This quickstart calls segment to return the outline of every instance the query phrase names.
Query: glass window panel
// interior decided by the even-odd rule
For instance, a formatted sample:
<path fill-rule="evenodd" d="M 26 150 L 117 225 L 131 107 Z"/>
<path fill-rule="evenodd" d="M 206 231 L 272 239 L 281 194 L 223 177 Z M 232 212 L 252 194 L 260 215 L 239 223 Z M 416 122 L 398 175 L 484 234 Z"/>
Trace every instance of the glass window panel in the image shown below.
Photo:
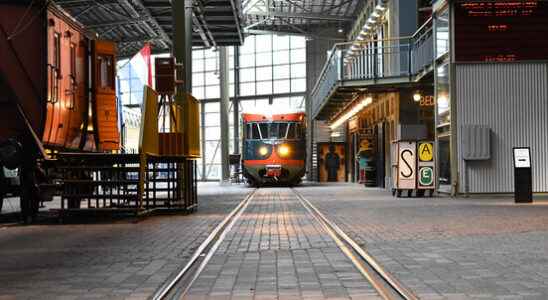
<path fill-rule="evenodd" d="M 202 59 L 193 59 L 193 73 L 204 71 L 204 60 Z"/>
<path fill-rule="evenodd" d="M 269 100 L 267 99 L 257 99 L 255 102 L 255 107 L 256 111 L 266 111 L 271 108 L 270 107 Z"/>
<path fill-rule="evenodd" d="M 218 85 L 219 83 L 219 79 L 218 74 L 214 74 L 216 73 L 212 71 L 210 72 L 206 72 L 205 75 L 205 84 L 208 85 Z"/>
<path fill-rule="evenodd" d="M 284 50 L 284 51 L 275 52 L 273 53 L 274 59 L 274 65 L 287 64 L 290 62 L 289 52 L 288 50 Z"/>
<path fill-rule="evenodd" d="M 217 60 L 215 58 L 205 59 L 205 70 L 208 71 L 215 71 L 217 68 Z"/>
<path fill-rule="evenodd" d="M 259 123 L 259 128 L 262 139 L 266 139 L 269 138 L 269 124 L 267 123 Z"/>
<path fill-rule="evenodd" d="M 304 109 L 305 102 L 304 99 L 306 97 L 302 97 L 302 96 L 300 97 L 291 97 L 290 99 L 291 103 L 291 107 L 295 109 Z"/>
<path fill-rule="evenodd" d="M 220 98 L 220 87 L 218 86 L 207 86 L 206 89 L 206 95 L 207 99 L 213 99 Z"/>
<path fill-rule="evenodd" d="M 235 86 L 234 84 L 230 84 L 229 87 L 229 93 L 230 97 L 234 97 L 235 93 Z"/>
<path fill-rule="evenodd" d="M 260 95 L 267 95 L 272 94 L 273 90 L 272 81 L 264 81 L 260 82 L 257 82 L 257 94 Z"/>
<path fill-rule="evenodd" d="M 289 93 L 290 91 L 290 81 L 288 80 L 276 80 L 278 81 L 274 81 L 274 91 L 277 93 Z"/>
<path fill-rule="evenodd" d="M 291 67 L 291 77 L 294 78 L 302 78 L 306 77 L 306 64 L 304 63 L 300 63 L 298 64 L 292 64 Z"/>
<path fill-rule="evenodd" d="M 193 87 L 196 86 L 203 86 L 205 83 L 204 74 L 202 73 L 194 73 L 192 77 L 192 83 Z"/>
<path fill-rule="evenodd" d="M 205 139 L 208 140 L 219 140 L 220 138 L 220 134 L 221 132 L 220 127 L 206 127 L 205 130 Z"/>
<path fill-rule="evenodd" d="M 259 128 L 257 124 L 251 124 L 252 126 L 252 133 L 251 138 L 254 139 L 260 139 L 261 137 L 260 133 L 259 132 Z"/>
<path fill-rule="evenodd" d="M 255 37 L 253 36 L 248 36 L 245 40 L 243 44 L 240 48 L 240 52 L 241 54 L 245 54 L 254 53 L 255 51 Z"/>
<path fill-rule="evenodd" d="M 256 65 L 259 66 L 272 65 L 272 52 L 265 52 L 263 53 L 257 53 L 256 58 Z"/>
<path fill-rule="evenodd" d="M 255 95 L 255 83 L 253 82 L 251 83 L 241 83 L 240 86 L 240 92 L 241 96 L 246 96 Z"/>
<path fill-rule="evenodd" d="M 275 66 L 274 69 L 274 79 L 282 79 L 289 78 L 290 76 L 290 70 L 289 65 L 284 65 L 282 66 Z"/>
<path fill-rule="evenodd" d="M 218 112 L 220 112 L 220 105 L 218 101 L 214 102 L 211 102 L 205 103 L 205 113 Z"/>
<path fill-rule="evenodd" d="M 206 113 L 205 116 L 205 125 L 206 127 L 213 126 L 219 126 L 220 124 L 220 113 Z M 221 104 L 216 104 L 219 105 Z"/>
<path fill-rule="evenodd" d="M 273 99 L 273 105 L 277 107 L 289 107 L 290 105 L 290 99 L 286 97 L 278 97 Z"/>
<path fill-rule="evenodd" d="M 254 67 L 255 65 L 255 56 L 252 54 L 248 54 L 250 55 L 241 55 L 240 58 L 240 67 L 244 68 L 247 67 Z"/>
<path fill-rule="evenodd" d="M 305 92 L 306 90 L 306 79 L 292 79 L 291 82 L 291 92 Z"/>
<path fill-rule="evenodd" d="M 291 50 L 291 56 L 290 56 L 292 64 L 294 62 L 305 62 L 306 60 L 306 49 L 298 49 L 294 50 Z"/>
<path fill-rule="evenodd" d="M 256 43 L 257 47 L 256 52 L 269 51 L 271 51 L 272 45 L 272 35 L 257 35 L 256 38 Z"/>
<path fill-rule="evenodd" d="M 234 56 L 234 52 L 235 46 L 231 47 L 228 48 L 229 52 L 229 56 L 233 56 L 232 57 Z"/>
<path fill-rule="evenodd" d="M 213 49 L 204 50 L 204 56 L 207 58 L 213 58 L 217 57 L 217 52 L 212 48 Z"/>
<path fill-rule="evenodd" d="M 193 55 L 193 60 L 203 58 L 204 56 L 203 50 L 193 50 L 192 57 Z"/>
<path fill-rule="evenodd" d="M 306 38 L 301 36 L 291 36 L 290 40 L 292 49 L 299 48 L 305 48 L 306 46 Z"/>
<path fill-rule="evenodd" d="M 267 66 L 269 67 L 265 67 L 257 68 L 257 81 L 270 80 L 272 80 L 272 71 L 273 71 L 271 66 Z"/>
<path fill-rule="evenodd" d="M 273 49 L 276 50 L 289 49 L 289 36 L 283 36 L 273 35 Z"/>
<path fill-rule="evenodd" d="M 255 81 L 255 69 L 253 68 L 248 68 L 246 69 L 240 69 L 240 82 L 251 82 Z"/>
<path fill-rule="evenodd" d="M 193 96 L 197 98 L 198 99 L 205 99 L 205 88 L 203 87 L 193 87 L 192 92 Z"/>
<path fill-rule="evenodd" d="M 235 79 L 234 78 L 234 69 L 230 69 L 229 72 L 229 83 L 234 83 Z"/>

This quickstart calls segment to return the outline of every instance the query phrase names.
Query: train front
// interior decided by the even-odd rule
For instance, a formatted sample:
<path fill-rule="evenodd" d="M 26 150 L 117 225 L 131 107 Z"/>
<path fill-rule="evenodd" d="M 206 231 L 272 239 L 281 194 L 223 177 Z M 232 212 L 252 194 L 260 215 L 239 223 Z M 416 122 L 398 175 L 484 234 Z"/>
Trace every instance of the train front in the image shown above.
<path fill-rule="evenodd" d="M 243 163 L 243 173 L 245 178 L 253 185 L 259 185 L 267 183 L 286 185 L 294 185 L 300 183 L 305 173 L 306 145 L 305 117 L 304 113 L 295 113 L 291 114 L 275 115 L 271 117 L 253 114 L 243 114 L 243 155 L 242 159 Z"/>

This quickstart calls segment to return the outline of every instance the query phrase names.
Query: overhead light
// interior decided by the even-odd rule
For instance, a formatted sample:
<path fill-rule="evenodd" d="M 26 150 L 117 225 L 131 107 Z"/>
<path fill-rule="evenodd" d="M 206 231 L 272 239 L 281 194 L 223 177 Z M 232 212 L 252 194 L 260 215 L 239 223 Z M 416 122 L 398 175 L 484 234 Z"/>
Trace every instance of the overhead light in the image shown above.
<path fill-rule="evenodd" d="M 373 99 L 370 95 L 362 100 L 356 105 L 353 108 L 346 112 L 329 125 L 330 129 L 333 130 L 337 128 L 349 119 L 373 102 Z"/>
<path fill-rule="evenodd" d="M 344 32 L 343 28 L 339 28 L 338 31 L 339 33 L 343 33 Z"/>
<path fill-rule="evenodd" d="M 419 102 L 422 98 L 422 94 L 421 96 L 420 92 L 416 91 L 418 92 L 415 92 L 413 96 L 413 100 L 416 102 Z"/>

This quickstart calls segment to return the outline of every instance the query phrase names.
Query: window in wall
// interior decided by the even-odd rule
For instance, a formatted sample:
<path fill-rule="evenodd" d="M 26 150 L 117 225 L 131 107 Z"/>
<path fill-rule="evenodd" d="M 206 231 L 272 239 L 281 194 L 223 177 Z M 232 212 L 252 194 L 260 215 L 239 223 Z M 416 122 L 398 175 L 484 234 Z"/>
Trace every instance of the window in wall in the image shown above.
<path fill-rule="evenodd" d="M 436 44 L 436 58 L 438 58 L 449 52 L 449 10 L 447 6 L 446 8 L 441 11 L 436 15 L 435 20 L 435 26 L 436 30 L 435 34 Z"/>

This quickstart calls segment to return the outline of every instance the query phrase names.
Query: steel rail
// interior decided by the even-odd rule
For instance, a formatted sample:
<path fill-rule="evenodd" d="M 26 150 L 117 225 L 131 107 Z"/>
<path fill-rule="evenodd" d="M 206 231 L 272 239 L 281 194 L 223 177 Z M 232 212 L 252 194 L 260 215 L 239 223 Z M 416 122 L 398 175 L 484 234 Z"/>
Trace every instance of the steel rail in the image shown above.
<path fill-rule="evenodd" d="M 226 235 L 245 210 L 257 190 L 256 188 L 239 203 L 237 207 L 233 209 L 213 231 L 209 235 L 206 239 L 198 248 L 184 267 L 173 277 L 158 289 L 150 299 L 155 300 L 161 300 L 166 299 L 168 295 L 172 292 L 174 288 L 194 266 L 199 258 L 203 257 L 203 260 L 198 269 L 188 284 L 183 288 L 183 296 L 187 292 L 194 281 L 196 280 L 207 263 L 213 255 Z M 204 258 L 204 251 L 208 252 L 207 253 Z M 209 246 L 211 248 L 206 251 Z"/>
<path fill-rule="evenodd" d="M 302 204 L 326 230 L 345 254 L 349 257 L 357 268 L 379 293 L 382 298 L 389 300 L 394 299 L 391 292 L 385 287 L 388 286 L 398 296 L 406 300 L 418 300 L 419 298 L 415 295 L 392 275 L 385 270 L 367 251 L 360 246 L 334 223 L 325 217 L 325 215 L 295 189 L 293 187 L 292 190 Z M 374 271 L 380 279 L 387 284 L 382 283 L 357 261 L 352 252 L 346 245 L 349 245 L 352 250 L 358 254 L 362 261 Z"/>

